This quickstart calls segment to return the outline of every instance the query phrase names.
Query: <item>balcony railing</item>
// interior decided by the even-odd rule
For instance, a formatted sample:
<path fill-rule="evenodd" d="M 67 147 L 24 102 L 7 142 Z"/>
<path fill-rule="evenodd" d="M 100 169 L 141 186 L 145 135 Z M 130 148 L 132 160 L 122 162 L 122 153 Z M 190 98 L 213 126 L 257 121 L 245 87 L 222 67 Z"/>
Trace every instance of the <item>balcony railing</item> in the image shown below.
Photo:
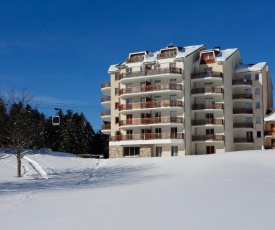
<path fill-rule="evenodd" d="M 233 128 L 253 128 L 253 123 L 233 123 Z"/>
<path fill-rule="evenodd" d="M 111 87 L 111 83 L 109 82 L 105 82 L 101 84 L 101 89 L 104 88 Z"/>
<path fill-rule="evenodd" d="M 144 71 L 138 71 L 125 73 L 121 73 L 120 75 L 120 79 L 127 78 L 137 77 L 144 76 L 152 75 L 167 74 L 182 74 L 182 69 L 180 68 L 175 68 L 169 67 L 171 68 L 152 69 Z"/>
<path fill-rule="evenodd" d="M 180 84 L 164 84 L 160 85 L 150 85 L 142 87 L 134 87 L 130 88 L 120 89 L 119 93 L 120 95 L 125 94 L 133 93 L 146 92 L 154 91 L 167 90 L 182 90 L 182 85 Z"/>
<path fill-rule="evenodd" d="M 191 79 L 200 79 L 212 77 L 213 78 L 222 78 L 223 76 L 224 75 L 220 72 L 202 72 L 200 73 L 192 73 L 191 75 Z"/>
<path fill-rule="evenodd" d="M 251 99 L 252 101 L 252 94 L 233 94 L 233 98 L 232 96 L 233 100 L 240 99 Z"/>
<path fill-rule="evenodd" d="M 153 118 L 135 119 L 121 120 L 119 123 L 120 126 L 129 125 L 145 125 L 149 124 L 166 123 L 181 123 L 183 122 L 182 118 L 178 117 L 161 117 L 157 118 Z"/>
<path fill-rule="evenodd" d="M 105 124 L 101 126 L 101 130 L 107 130 L 111 129 L 111 124 Z"/>
<path fill-rule="evenodd" d="M 109 96 L 105 96 L 101 98 L 101 102 L 106 102 L 111 101 L 111 97 Z"/>
<path fill-rule="evenodd" d="M 170 52 L 166 53 L 167 52 L 163 53 L 157 55 L 157 59 L 174 58 L 176 57 L 176 52 Z"/>
<path fill-rule="evenodd" d="M 252 81 L 250 80 L 240 79 L 238 80 L 234 80 L 232 81 L 232 85 L 252 85 Z"/>
<path fill-rule="evenodd" d="M 267 135 L 270 136 L 275 136 L 275 131 L 266 131 L 264 132 L 265 134 L 266 137 Z"/>
<path fill-rule="evenodd" d="M 244 137 L 240 137 L 238 138 L 234 138 L 234 143 L 253 143 L 254 141 L 254 139 L 252 138 Z"/>
<path fill-rule="evenodd" d="M 191 89 L 191 94 L 198 94 L 213 93 L 223 93 L 223 88 L 208 87 L 206 88 L 201 88 Z"/>
<path fill-rule="evenodd" d="M 224 107 L 224 105 L 219 103 L 211 103 L 207 104 L 193 104 L 192 106 L 192 110 L 199 110 L 214 109 L 223 109 Z"/>
<path fill-rule="evenodd" d="M 237 108 L 233 109 L 233 114 L 253 114 L 253 109 L 251 108 Z"/>
<path fill-rule="evenodd" d="M 182 139 L 184 138 L 184 134 L 182 133 L 149 133 L 145 134 L 139 134 L 123 135 L 111 136 L 109 140 L 112 141 L 116 141 L 133 140 L 146 140 L 163 139 Z"/>
<path fill-rule="evenodd" d="M 196 136 L 192 136 L 192 141 L 224 141 L 224 135 L 198 135 Z"/>
<path fill-rule="evenodd" d="M 124 110 L 141 109 L 152 108 L 169 107 L 182 107 L 182 101 L 178 101 L 174 100 L 170 101 L 171 100 L 163 100 L 161 101 L 153 101 L 145 102 L 135 103 L 123 104 L 119 106 L 119 110 Z"/>
<path fill-rule="evenodd" d="M 223 125 L 223 119 L 203 119 L 199 120 L 192 120 L 192 126 L 208 125 Z"/>
<path fill-rule="evenodd" d="M 111 115 L 111 111 L 109 110 L 105 110 L 107 111 L 102 111 L 101 114 L 101 118 L 103 116 L 107 116 Z"/>
<path fill-rule="evenodd" d="M 134 56 L 126 59 L 126 62 L 129 63 L 142 62 L 144 60 L 144 56 L 142 55 L 140 56 Z"/>

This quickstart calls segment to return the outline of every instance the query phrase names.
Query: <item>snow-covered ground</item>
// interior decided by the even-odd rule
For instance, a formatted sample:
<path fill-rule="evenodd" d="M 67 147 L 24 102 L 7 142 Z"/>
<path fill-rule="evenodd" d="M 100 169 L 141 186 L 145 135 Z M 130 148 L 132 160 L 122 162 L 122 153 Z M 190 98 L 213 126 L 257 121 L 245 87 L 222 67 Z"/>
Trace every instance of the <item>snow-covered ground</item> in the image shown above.
<path fill-rule="evenodd" d="M 88 229 L 103 230 L 128 230 L 161 229 L 211 230 L 215 229 L 224 230 L 271 230 L 275 230 L 275 151 L 271 150 L 264 151 L 251 151 L 199 156 L 192 156 L 168 158 L 96 159 L 81 159 L 69 154 L 58 153 L 29 155 L 23 159 L 23 178 L 16 178 L 16 159 L 12 156 L 0 161 L 0 229 L 7 230 L 23 229 L 30 230 L 84 230 Z"/>

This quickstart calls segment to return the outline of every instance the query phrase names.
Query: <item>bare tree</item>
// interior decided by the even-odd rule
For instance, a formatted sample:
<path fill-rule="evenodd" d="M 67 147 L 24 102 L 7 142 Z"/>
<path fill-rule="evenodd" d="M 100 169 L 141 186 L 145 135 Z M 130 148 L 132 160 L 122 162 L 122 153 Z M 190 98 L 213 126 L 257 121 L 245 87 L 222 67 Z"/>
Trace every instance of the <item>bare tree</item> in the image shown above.
<path fill-rule="evenodd" d="M 9 152 L 15 155 L 17 162 L 17 176 L 21 178 L 21 160 L 25 155 L 30 153 L 33 150 L 37 148 L 40 142 L 39 139 L 41 138 L 43 131 L 43 120 L 40 113 L 36 110 L 31 108 L 30 104 L 33 96 L 25 90 L 21 90 L 20 92 L 17 92 L 13 89 L 11 89 L 6 92 L 0 96 L 2 104 L 2 107 L 6 107 L 1 112 L 6 114 L 2 114 L 1 119 L 4 126 L 1 131 L 0 143 L 4 148 L 5 152 Z"/>

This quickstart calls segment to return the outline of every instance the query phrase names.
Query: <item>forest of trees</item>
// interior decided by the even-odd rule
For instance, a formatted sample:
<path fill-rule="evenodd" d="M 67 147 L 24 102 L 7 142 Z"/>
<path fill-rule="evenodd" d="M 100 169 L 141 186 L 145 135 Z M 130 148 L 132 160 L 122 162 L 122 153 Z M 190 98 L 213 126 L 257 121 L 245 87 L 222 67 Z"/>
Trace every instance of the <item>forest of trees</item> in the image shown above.
<path fill-rule="evenodd" d="M 4 95 L 0 93 L 0 148 L 10 151 L 17 157 L 20 170 L 21 158 L 31 150 L 37 150 L 45 148 L 51 149 L 54 151 L 66 152 L 78 155 L 103 155 L 106 159 L 108 156 L 108 137 L 100 132 L 95 132 L 90 124 L 85 117 L 83 113 L 75 113 L 71 110 L 68 110 L 64 113 L 60 108 L 58 114 L 60 118 L 60 125 L 54 126 L 52 124 L 52 117 L 47 117 L 31 106 L 32 98 L 29 93 L 25 91 L 17 92 L 10 90 Z M 22 175 L 19 171 L 17 175 Z"/>

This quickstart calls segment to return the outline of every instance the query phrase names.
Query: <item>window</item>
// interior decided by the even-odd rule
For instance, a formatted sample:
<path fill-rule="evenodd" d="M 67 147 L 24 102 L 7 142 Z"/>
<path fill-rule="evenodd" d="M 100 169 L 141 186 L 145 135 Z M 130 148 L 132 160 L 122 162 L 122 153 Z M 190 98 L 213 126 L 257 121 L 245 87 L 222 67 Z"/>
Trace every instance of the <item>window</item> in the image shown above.
<path fill-rule="evenodd" d="M 119 102 L 116 102 L 115 105 L 115 109 L 119 109 Z"/>
<path fill-rule="evenodd" d="M 205 98 L 205 104 L 210 104 L 214 103 L 214 99 L 212 98 Z"/>
<path fill-rule="evenodd" d="M 115 88 L 115 95 L 119 95 L 119 88 Z"/>
<path fill-rule="evenodd" d="M 146 83 L 145 82 L 141 82 L 140 85 L 140 87 L 145 87 L 146 85 Z"/>
<path fill-rule="evenodd" d="M 126 86 L 126 90 L 128 88 L 132 88 L 132 83 L 127 83 Z"/>
<path fill-rule="evenodd" d="M 251 76 L 252 75 L 248 74 L 244 76 L 244 79 L 247 80 L 251 80 Z"/>
<path fill-rule="evenodd" d="M 246 117 L 246 123 L 252 123 L 252 117 Z"/>
<path fill-rule="evenodd" d="M 124 146 L 123 151 L 124 156 L 139 156 L 140 154 L 140 148 L 138 147 L 125 147 Z"/>
<path fill-rule="evenodd" d="M 245 89 L 245 94 L 251 94 L 251 89 Z"/>
<path fill-rule="evenodd" d="M 154 69 L 159 70 L 160 68 L 160 64 L 155 64 L 154 67 Z"/>
<path fill-rule="evenodd" d="M 205 88 L 212 88 L 213 87 L 213 83 L 205 83 Z"/>
<path fill-rule="evenodd" d="M 255 81 L 259 80 L 259 74 L 255 74 Z"/>
<path fill-rule="evenodd" d="M 177 95 L 170 95 L 170 100 L 172 101 L 176 101 Z"/>
<path fill-rule="evenodd" d="M 214 58 L 212 51 L 211 53 L 206 53 L 202 54 L 202 59 L 205 60 L 210 60 Z"/>
<path fill-rule="evenodd" d="M 171 156 L 178 156 L 178 146 L 171 146 Z"/>
<path fill-rule="evenodd" d="M 116 124 L 119 123 L 119 117 L 115 117 L 115 122 Z"/>
<path fill-rule="evenodd" d="M 161 112 L 155 112 L 155 116 L 156 118 L 160 118 L 161 116 Z"/>
<path fill-rule="evenodd" d="M 170 79 L 170 84 L 176 84 L 177 82 L 177 80 L 175 79 Z"/>
<path fill-rule="evenodd" d="M 161 128 L 155 128 L 156 138 L 161 138 L 162 134 L 161 136 Z"/>
<path fill-rule="evenodd" d="M 119 79 L 119 74 L 117 73 L 115 73 L 115 81 L 118 81 Z"/>
<path fill-rule="evenodd" d="M 257 131 L 257 138 L 260 138 L 261 136 L 261 131 Z"/>
<path fill-rule="evenodd" d="M 206 129 L 206 135 L 214 135 L 214 129 Z"/>
<path fill-rule="evenodd" d="M 132 72 L 132 68 L 126 68 L 126 73 L 131 73 Z"/>
<path fill-rule="evenodd" d="M 261 117 L 256 117 L 256 124 L 261 124 Z"/>
<path fill-rule="evenodd" d="M 259 109 L 260 109 L 260 102 L 256 102 L 256 107 L 254 108 Z"/>
<path fill-rule="evenodd" d="M 174 63 L 169 63 L 169 68 L 176 68 L 176 63 L 172 62 Z"/>
<path fill-rule="evenodd" d="M 212 67 L 208 67 L 206 68 L 205 69 L 206 74 L 207 73 L 211 73 L 212 71 Z"/>
<path fill-rule="evenodd" d="M 171 118 L 175 118 L 176 116 L 176 111 L 170 111 L 170 116 Z"/>
<path fill-rule="evenodd" d="M 141 97 L 140 100 L 141 103 L 145 103 L 146 102 L 146 98 L 145 97 Z"/>
<path fill-rule="evenodd" d="M 160 85 L 161 83 L 161 81 L 160 80 L 156 80 L 155 83 L 155 85 Z"/>
<path fill-rule="evenodd" d="M 132 98 L 127 98 L 126 100 L 126 104 L 131 104 L 132 102 Z"/>
<path fill-rule="evenodd" d="M 133 131 L 134 130 L 126 130 L 126 134 L 128 135 L 132 135 Z"/>
<path fill-rule="evenodd" d="M 255 95 L 260 95 L 260 88 L 255 88 Z"/>
<path fill-rule="evenodd" d="M 245 108 L 247 109 L 251 109 L 252 108 L 252 104 L 250 103 L 245 103 Z"/>
<path fill-rule="evenodd" d="M 161 96 L 155 96 L 155 101 L 161 101 Z"/>
<path fill-rule="evenodd" d="M 249 138 L 253 138 L 253 132 L 252 131 L 248 131 L 247 133 L 246 131 L 246 137 Z"/>
<path fill-rule="evenodd" d="M 156 157 L 161 157 L 162 155 L 162 147 L 156 147 Z"/>
<path fill-rule="evenodd" d="M 212 113 L 206 113 L 205 115 L 205 119 L 213 119 L 214 118 L 214 114 Z"/>

